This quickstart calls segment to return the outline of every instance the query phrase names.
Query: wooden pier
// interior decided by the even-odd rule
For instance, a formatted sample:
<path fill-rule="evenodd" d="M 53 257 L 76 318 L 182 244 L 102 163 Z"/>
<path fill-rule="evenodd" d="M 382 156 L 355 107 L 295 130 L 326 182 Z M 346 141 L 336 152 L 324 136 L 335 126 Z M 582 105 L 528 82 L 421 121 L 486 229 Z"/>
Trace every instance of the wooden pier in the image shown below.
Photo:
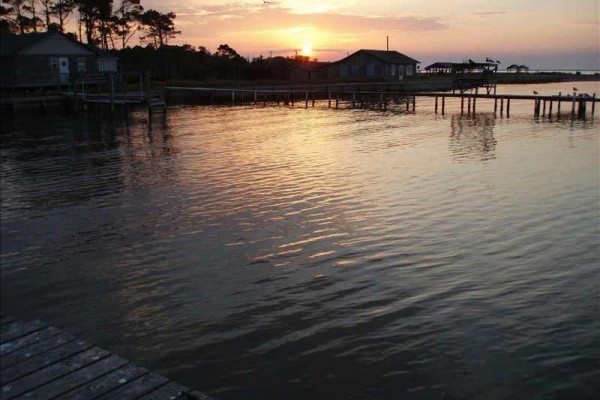
<path fill-rule="evenodd" d="M 57 399 L 84 400 L 98 399 L 138 400 L 212 400 L 207 396 L 185 387 L 147 369 L 135 365 L 127 360 L 86 342 L 38 320 L 22 321 L 3 315 L 0 319 L 1 336 L 0 357 L 0 400 L 16 399 L 43 400 Z"/>
<path fill-rule="evenodd" d="M 511 103 L 527 101 L 533 103 L 533 114 L 537 117 L 552 117 L 554 111 L 556 115 L 561 115 L 561 106 L 565 104 L 570 108 L 563 107 L 563 111 L 569 111 L 572 118 L 585 118 L 589 109 L 593 119 L 596 104 L 600 99 L 596 98 L 596 94 L 591 95 L 574 93 L 569 95 L 560 94 L 551 96 L 529 95 L 478 94 L 478 87 L 468 92 L 417 92 L 389 91 L 384 87 L 379 90 L 358 90 L 354 87 L 347 87 L 338 85 L 331 87 L 323 85 L 303 88 L 296 87 L 288 88 L 248 89 L 185 87 L 165 87 L 165 98 L 167 103 L 190 104 L 266 105 L 271 104 L 291 106 L 315 107 L 316 101 L 325 101 L 328 108 L 366 108 L 386 110 L 395 108 L 407 112 L 416 112 L 417 99 L 434 98 L 434 113 L 445 115 L 448 106 L 446 99 L 460 99 L 460 114 L 476 114 L 478 100 L 494 100 L 493 112 L 510 118 Z"/>

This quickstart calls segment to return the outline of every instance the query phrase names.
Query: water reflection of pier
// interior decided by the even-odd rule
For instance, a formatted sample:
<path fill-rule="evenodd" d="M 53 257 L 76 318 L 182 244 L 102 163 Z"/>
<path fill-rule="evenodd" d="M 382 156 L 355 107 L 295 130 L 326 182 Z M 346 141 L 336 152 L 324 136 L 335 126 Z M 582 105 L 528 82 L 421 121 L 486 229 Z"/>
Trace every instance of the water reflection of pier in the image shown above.
<path fill-rule="evenodd" d="M 495 152 L 497 141 L 494 136 L 494 128 L 497 120 L 492 112 L 487 114 L 467 115 L 453 115 L 451 122 L 450 149 L 455 160 L 460 161 L 485 161 L 497 158 Z"/>

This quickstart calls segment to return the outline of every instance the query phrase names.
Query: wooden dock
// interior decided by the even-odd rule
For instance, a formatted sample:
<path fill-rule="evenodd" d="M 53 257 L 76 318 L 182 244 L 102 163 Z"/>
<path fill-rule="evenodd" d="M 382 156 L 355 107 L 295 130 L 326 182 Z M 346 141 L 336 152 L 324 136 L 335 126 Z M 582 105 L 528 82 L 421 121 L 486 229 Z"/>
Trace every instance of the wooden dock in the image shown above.
<path fill-rule="evenodd" d="M 160 400 L 164 399 L 181 400 L 212 400 L 207 396 L 183 386 L 149 370 L 135 365 L 127 360 L 77 338 L 67 333 L 38 320 L 22 321 L 4 315 L 0 316 L 0 399 L 5 400 L 16 399 L 43 400 L 58 399 L 81 400 L 101 399 L 130 400 Z"/>
<path fill-rule="evenodd" d="M 446 99 L 460 99 L 460 114 L 476 114 L 478 100 L 494 100 L 493 112 L 510 118 L 511 103 L 527 101 L 533 104 L 533 116 L 543 116 L 561 115 L 561 106 L 566 105 L 562 110 L 563 114 L 568 113 L 574 118 L 585 119 L 589 109 L 592 119 L 595 113 L 596 102 L 600 102 L 595 93 L 592 95 L 575 93 L 564 95 L 560 93 L 556 95 L 521 95 L 478 93 L 478 88 L 471 89 L 471 92 L 411 92 L 390 90 L 384 86 L 377 90 L 362 90 L 355 85 L 350 86 L 338 85 L 331 86 L 319 85 L 318 86 L 285 88 L 250 89 L 190 87 L 165 87 L 167 103 L 184 104 L 214 104 L 245 105 L 258 105 L 277 104 L 275 105 L 314 107 L 317 101 L 325 101 L 328 108 L 365 108 L 385 110 L 395 109 L 408 112 L 416 112 L 417 99 L 426 98 L 434 98 L 434 112 L 445 115 L 447 108 Z"/>

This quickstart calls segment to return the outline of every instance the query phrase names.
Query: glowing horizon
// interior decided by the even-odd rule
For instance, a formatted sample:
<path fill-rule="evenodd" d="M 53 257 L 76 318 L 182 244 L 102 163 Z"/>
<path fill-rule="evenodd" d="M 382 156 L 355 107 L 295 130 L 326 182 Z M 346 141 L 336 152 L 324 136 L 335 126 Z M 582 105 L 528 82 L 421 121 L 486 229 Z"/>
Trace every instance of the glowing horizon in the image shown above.
<path fill-rule="evenodd" d="M 182 32 L 171 44 L 189 44 L 196 47 L 203 46 L 214 52 L 220 44 L 227 44 L 244 57 L 306 55 L 321 61 L 334 61 L 362 48 L 385 49 L 388 35 L 391 49 L 399 51 L 421 61 L 423 66 L 434 61 L 460 61 L 467 59 L 483 60 L 487 57 L 501 60 L 503 65 L 525 64 L 534 69 L 600 69 L 600 0 L 443 0 L 418 1 L 398 0 L 393 3 L 385 0 L 360 1 L 356 0 L 272 0 L 268 3 L 256 0 L 141 0 L 145 9 L 153 8 L 163 12 L 172 11 L 176 13 L 175 27 Z"/>

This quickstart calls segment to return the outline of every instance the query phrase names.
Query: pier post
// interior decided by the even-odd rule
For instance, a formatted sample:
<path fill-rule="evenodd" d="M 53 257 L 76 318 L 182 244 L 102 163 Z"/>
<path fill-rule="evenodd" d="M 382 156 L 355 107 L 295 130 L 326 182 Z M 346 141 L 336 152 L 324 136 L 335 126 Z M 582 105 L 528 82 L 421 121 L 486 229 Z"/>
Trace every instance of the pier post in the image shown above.
<path fill-rule="evenodd" d="M 387 98 L 387 94 L 385 91 L 383 97 L 383 106 L 384 110 L 387 110 L 387 102 L 388 102 Z"/>
<path fill-rule="evenodd" d="M 549 104 L 548 117 L 551 118 L 552 116 L 553 105 L 553 101 L 552 98 L 549 102 Z"/>
<path fill-rule="evenodd" d="M 145 98 L 145 102 L 148 109 L 150 110 L 150 104 L 151 100 L 150 95 L 150 74 L 149 70 L 146 70 L 144 75 L 144 79 L 145 93 L 144 92 Z"/>
<path fill-rule="evenodd" d="M 562 101 L 561 100 L 562 96 L 562 92 L 559 92 L 558 100 L 557 105 L 557 117 L 561 116 L 560 115 L 561 109 L 561 105 Z"/>
<path fill-rule="evenodd" d="M 510 98 L 507 98 L 506 113 L 507 118 L 510 118 Z"/>
<path fill-rule="evenodd" d="M 596 101 L 595 103 L 596 97 L 596 93 L 593 93 L 592 100 L 591 116 L 593 119 L 595 112 L 595 107 Z"/>
<path fill-rule="evenodd" d="M 543 102 L 542 117 L 544 117 L 546 113 L 546 101 L 544 98 Z"/>
<path fill-rule="evenodd" d="M 461 115 L 465 114 L 464 113 L 464 96 L 461 96 Z"/>
<path fill-rule="evenodd" d="M 339 105 L 339 99 L 340 97 L 339 92 L 340 91 L 336 92 L 336 99 L 335 108 L 338 109 Z"/>
<path fill-rule="evenodd" d="M 108 75 L 109 81 L 109 94 L 110 106 L 110 110 L 113 111 L 115 110 L 115 92 L 114 77 L 113 73 Z"/>
<path fill-rule="evenodd" d="M 472 112 L 474 116 L 476 112 L 476 103 L 478 92 L 478 88 L 475 88 L 475 96 L 473 98 L 473 107 Z"/>
<path fill-rule="evenodd" d="M 305 93 L 305 108 L 308 108 L 308 90 L 306 90 Z"/>
<path fill-rule="evenodd" d="M 364 93 L 361 92 L 360 100 L 361 104 L 361 109 L 365 108 L 364 107 Z"/>
<path fill-rule="evenodd" d="M 575 114 L 576 97 L 576 93 L 574 90 L 572 100 L 572 104 L 571 117 L 574 118 Z"/>
<path fill-rule="evenodd" d="M 536 97 L 534 100 L 534 117 L 539 117 L 540 111 L 540 99 Z"/>
<path fill-rule="evenodd" d="M 578 118 L 583 119 L 585 119 L 586 112 L 586 108 L 587 102 L 585 99 L 582 99 L 578 101 Z"/>
<path fill-rule="evenodd" d="M 445 96 L 442 96 L 442 115 L 445 115 Z"/>
<path fill-rule="evenodd" d="M 468 115 L 472 114 L 471 113 L 471 98 L 472 97 L 468 96 L 468 107 L 467 105 L 468 111 Z"/>
<path fill-rule="evenodd" d="M 497 111 L 498 105 L 497 97 L 495 97 L 494 100 L 494 112 L 496 115 Z"/>
<path fill-rule="evenodd" d="M 413 95 L 412 104 L 412 112 L 415 113 L 416 107 L 416 95 Z"/>
<path fill-rule="evenodd" d="M 328 108 L 331 108 L 331 91 L 328 87 Z"/>
<path fill-rule="evenodd" d="M 505 98 L 501 97 L 500 110 L 500 115 L 503 116 L 504 108 L 504 99 Z"/>
<path fill-rule="evenodd" d="M 312 106 L 314 109 L 315 105 L 316 97 L 316 93 L 313 89 L 312 98 Z"/>
<path fill-rule="evenodd" d="M 439 113 L 438 112 L 438 96 L 435 96 L 435 114 Z"/>

